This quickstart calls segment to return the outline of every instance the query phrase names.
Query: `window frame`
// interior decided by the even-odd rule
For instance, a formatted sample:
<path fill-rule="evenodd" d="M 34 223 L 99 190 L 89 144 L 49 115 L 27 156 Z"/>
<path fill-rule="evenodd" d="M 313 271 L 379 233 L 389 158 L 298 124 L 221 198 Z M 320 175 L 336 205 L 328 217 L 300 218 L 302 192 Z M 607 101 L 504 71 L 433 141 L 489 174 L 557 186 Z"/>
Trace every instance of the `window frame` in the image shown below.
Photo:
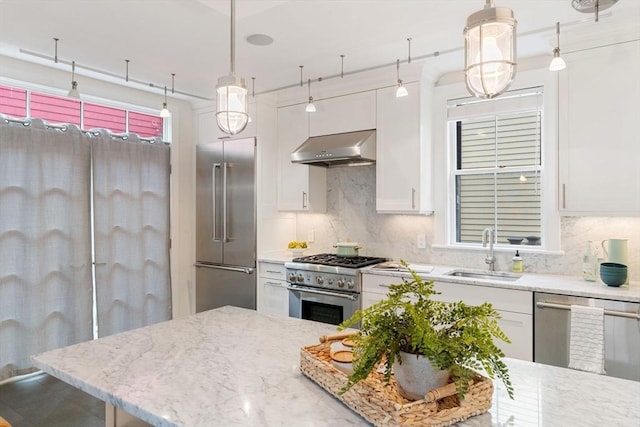
<path fill-rule="evenodd" d="M 454 235 L 451 241 L 457 244 L 462 243 L 458 239 L 461 229 L 458 225 L 460 212 L 458 208 L 458 193 L 460 189 L 457 184 L 457 178 L 465 176 L 489 176 L 493 177 L 492 191 L 494 208 L 493 217 L 493 223 L 485 225 L 496 229 L 497 240 L 504 240 L 507 235 L 501 235 L 501 231 L 496 223 L 500 218 L 497 200 L 499 196 L 498 178 L 515 174 L 532 173 L 537 175 L 535 186 L 540 190 L 540 202 L 544 196 L 540 182 L 546 172 L 542 151 L 542 129 L 544 125 L 544 113 L 543 108 L 544 88 L 539 86 L 519 91 L 508 91 L 511 97 L 506 99 L 508 106 L 519 104 L 517 109 L 505 109 L 497 108 L 487 105 L 493 100 L 484 100 L 477 103 L 471 110 L 476 110 L 476 114 L 464 114 L 448 119 L 449 134 L 453 139 L 454 146 L 451 151 L 454 158 L 454 166 L 450 171 L 453 187 L 456 194 L 450 200 L 454 217 L 452 222 Z M 460 126 L 463 121 L 476 121 L 486 119 L 493 122 L 497 132 L 497 122 L 515 117 L 519 114 L 536 114 L 536 120 L 540 125 L 537 135 L 540 144 L 537 150 L 540 163 L 520 166 L 499 166 L 499 150 L 493 153 L 493 166 L 487 167 L 459 168 L 460 164 L 459 156 L 461 132 Z M 470 102 L 474 102 L 473 98 L 466 98 L 450 103 L 449 108 L 457 109 L 457 105 L 465 105 Z M 540 206 L 540 227 L 542 227 L 542 206 Z M 482 232 L 478 232 L 476 237 L 480 241 Z M 495 134 L 498 139 L 504 134 Z M 513 235 L 528 235 L 524 232 Z"/>
<path fill-rule="evenodd" d="M 160 110 L 139 105 L 90 95 L 82 94 L 81 97 L 80 111 L 81 129 L 84 125 L 84 102 L 96 105 L 112 108 L 125 110 L 127 123 L 128 122 L 129 112 L 151 115 L 160 117 Z M 26 91 L 26 117 L 31 117 L 31 111 L 30 100 L 32 92 L 36 92 L 39 94 L 65 98 L 68 91 L 39 84 L 17 80 L 0 76 L 0 85 Z M 171 117 L 163 118 L 162 133 L 161 139 L 165 143 L 171 144 L 172 140 L 173 114 Z M 142 135 L 141 138 L 151 138 Z"/>
<path fill-rule="evenodd" d="M 463 82 L 458 80 L 438 85 L 434 88 L 433 107 L 433 137 L 434 142 L 432 163 L 434 178 L 434 248 L 485 250 L 481 244 L 456 242 L 455 176 L 452 172 L 456 167 L 456 142 L 452 137 L 449 120 L 446 114 L 450 100 L 470 97 Z M 560 216 L 558 206 L 557 168 L 558 162 L 558 94 L 557 73 L 551 73 L 544 67 L 520 72 L 510 91 L 520 90 L 538 86 L 543 87 L 541 143 L 542 156 L 541 161 L 544 171 L 540 184 L 542 193 L 541 204 L 541 236 L 544 244 L 540 246 L 521 245 L 517 248 L 522 252 L 527 252 L 555 254 L 562 254 L 560 243 Z M 496 244 L 495 251 L 512 253 L 515 246 L 506 244 Z"/>

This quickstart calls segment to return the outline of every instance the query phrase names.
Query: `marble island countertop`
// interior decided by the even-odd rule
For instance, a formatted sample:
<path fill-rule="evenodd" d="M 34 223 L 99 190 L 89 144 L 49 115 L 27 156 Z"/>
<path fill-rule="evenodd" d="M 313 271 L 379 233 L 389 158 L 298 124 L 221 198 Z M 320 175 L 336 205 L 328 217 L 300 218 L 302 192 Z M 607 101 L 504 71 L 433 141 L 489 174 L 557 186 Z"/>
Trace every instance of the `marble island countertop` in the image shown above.
<path fill-rule="evenodd" d="M 418 272 L 422 278 L 442 282 L 454 282 L 474 285 L 560 294 L 582 297 L 597 298 L 631 302 L 640 302 L 640 282 L 635 282 L 619 287 L 610 287 L 600 281 L 592 282 L 584 281 L 581 277 L 528 273 L 522 273 L 516 281 L 503 281 L 498 278 L 492 279 L 473 278 L 452 276 L 447 274 L 455 270 L 466 270 L 480 272 L 487 272 L 482 270 L 468 269 L 458 266 L 414 264 L 430 272 Z M 361 269 L 362 272 L 398 277 L 410 277 L 409 273 L 405 270 L 382 269 L 371 266 Z M 274 252 L 261 255 L 259 261 L 265 262 L 282 263 L 291 261 L 292 257 L 290 252 Z M 511 272 L 499 272 L 495 273 L 513 274 Z"/>
<path fill-rule="evenodd" d="M 287 426 L 291 425 L 322 426 L 368 425 L 366 421 L 299 372 L 299 347 L 316 343 L 319 336 L 335 332 L 335 326 L 298 319 L 264 315 L 254 311 L 230 307 L 217 309 L 40 354 L 33 357 L 34 364 L 41 369 L 155 426 Z M 468 420 L 460 425 L 475 427 L 511 425 L 518 426 L 594 426 L 611 425 L 628 426 L 640 424 L 640 382 L 636 382 L 505 358 L 516 393 L 514 401 L 508 398 L 501 382 L 497 381 L 491 411 Z"/>

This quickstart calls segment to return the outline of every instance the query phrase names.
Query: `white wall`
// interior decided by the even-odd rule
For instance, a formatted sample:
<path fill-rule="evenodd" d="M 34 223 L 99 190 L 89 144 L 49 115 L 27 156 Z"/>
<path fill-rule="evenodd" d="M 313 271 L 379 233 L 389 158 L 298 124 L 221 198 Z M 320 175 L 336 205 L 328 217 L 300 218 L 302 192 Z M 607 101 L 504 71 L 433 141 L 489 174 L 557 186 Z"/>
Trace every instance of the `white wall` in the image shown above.
<path fill-rule="evenodd" d="M 190 103 L 169 97 L 169 108 L 172 112 L 171 155 L 172 171 L 171 190 L 172 194 L 171 207 L 171 265 L 173 317 L 181 317 L 189 314 L 194 306 L 189 301 L 189 290 L 194 284 L 192 264 L 194 259 L 195 213 L 194 171 L 195 160 L 193 136 L 193 113 Z M 70 74 L 56 69 L 0 55 L 0 78 L 7 84 L 22 84 L 40 91 L 56 95 L 66 96 L 70 83 Z M 93 79 L 75 73 L 82 99 L 98 102 L 106 102 L 113 101 L 153 109 L 160 110 L 163 100 L 163 92 L 153 93 Z"/>

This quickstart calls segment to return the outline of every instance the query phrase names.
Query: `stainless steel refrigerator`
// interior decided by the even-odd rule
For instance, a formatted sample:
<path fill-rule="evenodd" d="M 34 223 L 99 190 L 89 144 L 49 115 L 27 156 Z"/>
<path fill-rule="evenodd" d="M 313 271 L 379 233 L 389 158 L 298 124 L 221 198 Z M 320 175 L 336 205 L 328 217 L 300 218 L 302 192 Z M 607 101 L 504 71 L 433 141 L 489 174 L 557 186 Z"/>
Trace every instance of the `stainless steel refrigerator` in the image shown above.
<path fill-rule="evenodd" d="M 255 137 L 246 139 L 228 140 L 196 145 L 197 177 L 196 212 L 196 313 L 226 305 L 230 305 L 252 309 L 256 309 L 256 202 L 255 179 Z"/>

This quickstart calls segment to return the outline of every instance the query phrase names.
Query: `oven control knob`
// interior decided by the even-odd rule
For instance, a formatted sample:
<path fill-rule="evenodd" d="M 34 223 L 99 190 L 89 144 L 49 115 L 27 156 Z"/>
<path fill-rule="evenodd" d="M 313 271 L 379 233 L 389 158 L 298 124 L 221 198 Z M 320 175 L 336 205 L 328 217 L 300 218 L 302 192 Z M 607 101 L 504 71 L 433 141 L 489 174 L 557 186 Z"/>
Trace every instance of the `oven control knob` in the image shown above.
<path fill-rule="evenodd" d="M 321 285 L 324 283 L 324 278 L 321 276 L 316 276 L 316 284 Z"/>
<path fill-rule="evenodd" d="M 354 289 L 355 286 L 353 281 L 347 281 L 347 285 L 348 289 Z"/>
<path fill-rule="evenodd" d="M 288 275 L 288 280 L 290 283 L 294 283 L 296 280 L 296 278 L 295 273 L 291 272 Z"/>
<path fill-rule="evenodd" d="M 334 281 L 333 279 L 329 279 L 328 282 L 329 285 L 333 285 Z"/>
<path fill-rule="evenodd" d="M 337 282 L 337 286 L 340 288 L 343 288 L 345 284 L 344 285 L 344 281 L 341 279 L 340 278 Z"/>
<path fill-rule="evenodd" d="M 297 281 L 297 282 L 302 283 L 304 282 L 304 278 L 302 274 L 303 273 L 298 273 L 296 277 Z"/>

